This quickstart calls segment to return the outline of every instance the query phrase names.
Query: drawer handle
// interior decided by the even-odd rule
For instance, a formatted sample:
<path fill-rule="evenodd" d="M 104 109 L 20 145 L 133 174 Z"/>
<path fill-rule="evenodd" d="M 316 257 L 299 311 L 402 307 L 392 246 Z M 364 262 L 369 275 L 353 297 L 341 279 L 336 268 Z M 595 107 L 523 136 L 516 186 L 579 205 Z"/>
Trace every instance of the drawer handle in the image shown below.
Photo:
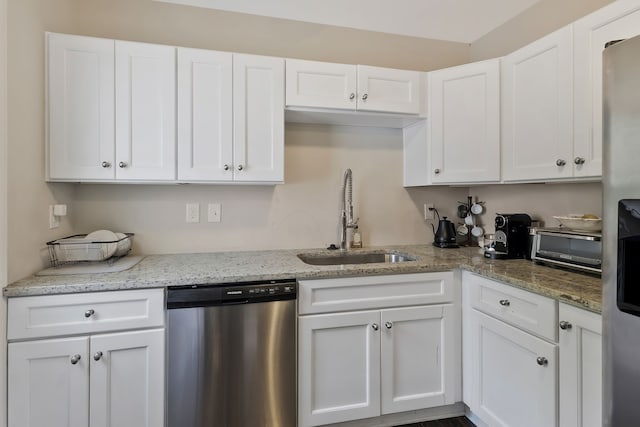
<path fill-rule="evenodd" d="M 374 322 L 371 326 L 373 330 L 377 331 L 379 329 L 379 325 L 375 323 Z"/>
<path fill-rule="evenodd" d="M 566 321 L 560 321 L 559 324 L 560 329 L 565 330 L 569 330 L 572 328 L 572 324 L 570 322 Z"/>
<path fill-rule="evenodd" d="M 101 351 L 96 351 L 98 352 L 94 353 L 93 357 L 95 361 L 99 361 L 102 357 L 103 356 L 103 352 Z"/>
<path fill-rule="evenodd" d="M 510 301 L 506 299 L 504 299 L 499 301 L 499 304 L 505 307 L 511 306 L 510 305 Z"/>
<path fill-rule="evenodd" d="M 538 365 L 543 366 L 547 366 L 548 364 L 548 359 L 545 357 L 537 357 L 537 359 L 536 360 Z"/>
<path fill-rule="evenodd" d="M 387 329 L 391 329 L 393 325 L 392 322 L 388 321 L 385 322 L 385 326 Z"/>
<path fill-rule="evenodd" d="M 76 354 L 72 356 L 70 360 L 71 364 L 75 365 L 76 364 L 80 361 L 81 357 L 81 355 L 80 354 Z"/>
<path fill-rule="evenodd" d="M 88 318 L 94 315 L 95 313 L 94 309 L 90 309 L 86 311 L 85 311 L 84 315 L 87 319 Z"/>

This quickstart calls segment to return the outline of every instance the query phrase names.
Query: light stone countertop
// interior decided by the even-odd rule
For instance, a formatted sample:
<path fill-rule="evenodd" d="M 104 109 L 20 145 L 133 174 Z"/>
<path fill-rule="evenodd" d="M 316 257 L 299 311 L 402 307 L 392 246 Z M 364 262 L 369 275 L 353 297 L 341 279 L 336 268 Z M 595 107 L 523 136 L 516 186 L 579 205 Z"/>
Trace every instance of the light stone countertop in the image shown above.
<path fill-rule="evenodd" d="M 597 277 L 539 265 L 527 260 L 489 260 L 484 258 L 479 248 L 441 249 L 428 245 L 368 247 L 353 251 L 390 251 L 402 253 L 415 257 L 416 261 L 397 263 L 385 263 L 324 266 L 307 265 L 296 256 L 300 253 L 336 254 L 336 251 L 313 249 L 279 250 L 153 255 L 146 256 L 140 263 L 125 271 L 99 274 L 86 274 L 51 276 L 31 276 L 13 283 L 4 288 L 4 295 L 10 297 L 165 287 L 169 286 L 295 278 L 303 279 L 445 271 L 461 268 L 494 279 L 595 312 L 601 312 L 601 280 Z"/>

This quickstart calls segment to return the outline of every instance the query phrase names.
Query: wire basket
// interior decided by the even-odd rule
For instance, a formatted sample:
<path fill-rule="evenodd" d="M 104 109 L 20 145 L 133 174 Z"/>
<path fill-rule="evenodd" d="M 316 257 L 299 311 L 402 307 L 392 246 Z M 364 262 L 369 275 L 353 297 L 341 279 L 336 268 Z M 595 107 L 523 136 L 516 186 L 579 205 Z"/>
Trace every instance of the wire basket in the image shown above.
<path fill-rule="evenodd" d="M 133 233 L 119 233 L 121 237 L 116 240 L 106 241 L 95 241 L 86 239 L 87 234 L 78 234 L 47 242 L 49 252 L 51 267 L 57 267 L 64 264 L 88 262 L 98 262 L 105 261 L 112 262 L 128 254 L 131 249 Z"/>

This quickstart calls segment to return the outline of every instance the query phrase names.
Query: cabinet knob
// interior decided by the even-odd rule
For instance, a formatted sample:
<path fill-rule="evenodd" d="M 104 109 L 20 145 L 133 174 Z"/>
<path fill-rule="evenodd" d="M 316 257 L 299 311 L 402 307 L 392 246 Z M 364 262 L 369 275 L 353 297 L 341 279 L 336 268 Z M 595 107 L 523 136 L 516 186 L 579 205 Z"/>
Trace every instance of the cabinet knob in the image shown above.
<path fill-rule="evenodd" d="M 387 329 L 391 329 L 393 325 L 392 322 L 388 321 L 386 323 L 385 321 L 385 326 Z"/>
<path fill-rule="evenodd" d="M 499 304 L 505 307 L 511 306 L 510 305 L 510 301 L 506 299 L 503 299 L 499 301 Z"/>
<path fill-rule="evenodd" d="M 227 171 L 231 168 L 230 167 L 228 164 L 225 164 L 223 167 L 224 170 Z"/>
<path fill-rule="evenodd" d="M 560 321 L 559 324 L 560 329 L 565 330 L 569 330 L 572 328 L 572 324 L 570 322 L 566 321 Z"/>
<path fill-rule="evenodd" d="M 366 101 L 368 98 L 368 94 L 364 93 L 366 94 L 363 94 L 362 99 L 364 101 Z"/>
<path fill-rule="evenodd" d="M 354 94 L 356 93 L 351 93 L 349 97 L 350 100 L 354 100 L 356 95 Z"/>
<path fill-rule="evenodd" d="M 239 170 L 237 171 L 242 171 L 244 168 L 242 164 L 238 165 L 237 169 Z"/>
<path fill-rule="evenodd" d="M 84 315 L 87 319 L 88 318 L 95 314 L 95 313 L 94 309 L 90 309 L 86 311 L 85 311 Z"/>
<path fill-rule="evenodd" d="M 125 162 L 119 162 L 118 166 L 121 168 L 125 168 L 129 165 Z"/>
<path fill-rule="evenodd" d="M 111 167 L 111 163 L 107 161 L 103 161 L 101 164 L 101 165 L 103 168 L 107 168 Z"/>
<path fill-rule="evenodd" d="M 440 169 L 435 169 L 434 172 L 434 174 L 438 175 L 438 173 L 439 175 L 441 171 L 440 170 Z"/>
<path fill-rule="evenodd" d="M 373 330 L 377 331 L 379 329 L 379 325 L 375 323 L 374 322 L 371 326 Z"/>
<path fill-rule="evenodd" d="M 76 364 L 80 361 L 81 357 L 81 355 L 80 354 L 76 354 L 72 356 L 70 360 L 71 364 L 75 365 Z"/>
<path fill-rule="evenodd" d="M 586 161 L 586 159 L 581 157 L 577 157 L 574 159 L 574 163 L 577 165 L 583 165 Z"/>
<path fill-rule="evenodd" d="M 103 352 L 101 351 L 96 351 L 98 352 L 94 353 L 93 358 L 95 361 L 99 361 L 102 357 L 103 356 Z"/>
<path fill-rule="evenodd" d="M 566 165 L 566 161 L 563 159 L 557 159 L 556 164 L 557 166 L 561 167 Z"/>
<path fill-rule="evenodd" d="M 548 364 L 548 359 L 545 357 L 537 357 L 536 361 L 538 365 L 543 366 L 547 366 Z"/>

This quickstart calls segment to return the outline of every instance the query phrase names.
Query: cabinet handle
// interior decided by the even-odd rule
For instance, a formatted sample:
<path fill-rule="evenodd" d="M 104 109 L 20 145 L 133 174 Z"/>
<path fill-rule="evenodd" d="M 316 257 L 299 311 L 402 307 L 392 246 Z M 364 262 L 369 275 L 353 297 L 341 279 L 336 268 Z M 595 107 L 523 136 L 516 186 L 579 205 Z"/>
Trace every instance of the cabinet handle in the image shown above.
<path fill-rule="evenodd" d="M 499 304 L 505 307 L 511 306 L 510 305 L 510 301 L 506 299 L 504 299 L 499 301 Z"/>
<path fill-rule="evenodd" d="M 356 93 L 351 93 L 349 97 L 350 100 L 354 100 L 356 95 L 354 94 Z"/>
<path fill-rule="evenodd" d="M 237 171 L 242 171 L 244 168 L 242 164 L 238 165 L 237 169 L 239 170 Z"/>
<path fill-rule="evenodd" d="M 566 321 L 560 321 L 559 324 L 560 329 L 565 330 L 569 330 L 572 328 L 572 324 L 570 322 Z"/>
<path fill-rule="evenodd" d="M 75 365 L 76 364 L 80 361 L 81 357 L 81 355 L 80 354 L 76 354 L 72 356 L 70 360 L 71 364 Z"/>
<path fill-rule="evenodd" d="M 101 164 L 101 165 L 103 168 L 107 168 L 111 167 L 111 163 L 107 161 L 103 161 Z"/>
<path fill-rule="evenodd" d="M 543 366 L 547 366 L 548 364 L 548 359 L 545 357 L 537 357 L 536 361 L 538 365 Z"/>
<path fill-rule="evenodd" d="M 574 163 L 577 165 L 583 165 L 586 161 L 587 160 L 581 157 L 577 157 L 574 159 Z"/>
<path fill-rule="evenodd" d="M 121 168 L 125 168 L 129 165 L 125 162 L 119 162 L 118 166 Z"/>
<path fill-rule="evenodd" d="M 224 170 L 227 171 L 231 168 L 230 167 L 228 164 L 225 164 L 223 167 Z"/>
<path fill-rule="evenodd" d="M 368 98 L 368 94 L 364 93 L 366 94 L 363 94 L 362 99 L 364 101 L 366 101 Z"/>
<path fill-rule="evenodd" d="M 88 318 L 95 314 L 95 313 L 94 309 L 90 309 L 86 311 L 85 311 L 84 315 L 87 319 Z"/>
<path fill-rule="evenodd" d="M 103 352 L 101 351 L 96 351 L 98 352 L 94 353 L 93 358 L 95 361 L 99 361 L 102 357 L 103 356 Z"/>
<path fill-rule="evenodd" d="M 440 170 L 440 169 L 435 169 L 434 172 L 434 174 L 438 175 L 438 173 L 439 175 L 441 171 Z"/>
<path fill-rule="evenodd" d="M 373 330 L 377 331 L 379 329 L 379 325 L 375 323 L 374 322 L 371 326 Z"/>
<path fill-rule="evenodd" d="M 556 165 L 560 167 L 562 167 L 566 165 L 566 161 L 563 159 L 559 159 L 556 161 Z"/>
<path fill-rule="evenodd" d="M 386 323 L 385 321 L 385 326 L 387 329 L 391 329 L 393 325 L 392 322 L 388 321 Z"/>

